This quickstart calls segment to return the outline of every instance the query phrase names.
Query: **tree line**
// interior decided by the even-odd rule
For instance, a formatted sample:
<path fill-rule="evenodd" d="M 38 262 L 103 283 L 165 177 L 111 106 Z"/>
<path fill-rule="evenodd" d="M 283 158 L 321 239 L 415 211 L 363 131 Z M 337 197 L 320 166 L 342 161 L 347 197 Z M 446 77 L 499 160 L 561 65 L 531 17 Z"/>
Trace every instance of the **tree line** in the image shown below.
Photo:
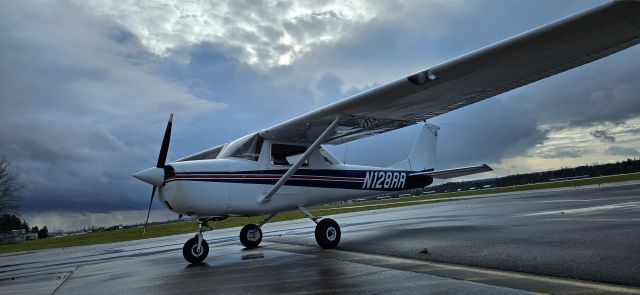
<path fill-rule="evenodd" d="M 503 187 L 546 182 L 574 177 L 593 177 L 633 173 L 640 172 L 640 159 L 629 159 L 619 162 L 603 164 L 587 165 L 570 168 L 563 168 L 556 170 L 512 175 L 503 177 L 461 182 L 451 182 L 432 187 L 430 190 L 438 193 L 449 192 L 460 190 L 479 189 L 485 187 Z"/>
<path fill-rule="evenodd" d="M 38 226 L 30 227 L 27 222 L 22 220 L 17 216 L 13 214 L 0 214 L 0 232 L 6 232 L 14 230 L 19 230 L 24 229 L 26 233 L 37 234 L 38 239 L 48 238 L 49 234 L 47 226 L 40 228 Z"/>
<path fill-rule="evenodd" d="M 40 229 L 38 226 L 30 227 L 27 222 L 22 220 L 18 217 L 17 212 L 22 204 L 18 193 L 25 187 L 18 179 L 18 176 L 14 169 L 13 170 L 8 160 L 4 155 L 0 155 L 0 232 L 8 232 L 8 231 L 24 229 L 26 233 L 30 233 L 37 234 L 37 238 L 45 238 L 49 237 L 48 227 L 44 226 Z"/>

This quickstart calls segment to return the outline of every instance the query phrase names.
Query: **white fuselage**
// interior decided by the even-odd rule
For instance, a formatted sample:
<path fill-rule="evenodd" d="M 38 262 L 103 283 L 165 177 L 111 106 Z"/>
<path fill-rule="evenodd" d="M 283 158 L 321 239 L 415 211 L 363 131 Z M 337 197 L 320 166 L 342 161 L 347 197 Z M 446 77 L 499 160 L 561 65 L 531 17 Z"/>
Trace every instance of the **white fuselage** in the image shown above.
<path fill-rule="evenodd" d="M 305 166 L 301 167 L 274 195 L 269 202 L 261 203 L 262 199 L 291 165 L 275 165 L 270 154 L 271 141 L 264 141 L 259 157 L 255 160 L 229 157 L 220 159 L 199 160 L 169 163 L 173 171 L 159 188 L 159 198 L 166 208 L 179 214 L 194 216 L 246 216 L 268 214 L 295 209 L 301 207 L 312 206 L 379 194 L 386 192 L 397 191 L 426 186 L 431 183 L 431 179 L 415 179 L 407 177 L 412 171 L 366 166 L 346 165 L 324 156 L 317 150 L 309 158 Z"/>

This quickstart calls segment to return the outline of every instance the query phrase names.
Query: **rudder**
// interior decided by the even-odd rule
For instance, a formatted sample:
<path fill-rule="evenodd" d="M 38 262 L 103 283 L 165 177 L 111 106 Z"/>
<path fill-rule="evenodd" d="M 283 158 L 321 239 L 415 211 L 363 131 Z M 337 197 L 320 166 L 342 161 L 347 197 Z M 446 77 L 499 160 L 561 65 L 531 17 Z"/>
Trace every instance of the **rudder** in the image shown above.
<path fill-rule="evenodd" d="M 424 123 L 422 128 L 409 154 L 408 158 L 389 167 L 391 168 L 402 169 L 408 169 L 414 171 L 422 171 L 435 168 L 437 145 L 437 138 L 440 127 L 432 124 Z"/>

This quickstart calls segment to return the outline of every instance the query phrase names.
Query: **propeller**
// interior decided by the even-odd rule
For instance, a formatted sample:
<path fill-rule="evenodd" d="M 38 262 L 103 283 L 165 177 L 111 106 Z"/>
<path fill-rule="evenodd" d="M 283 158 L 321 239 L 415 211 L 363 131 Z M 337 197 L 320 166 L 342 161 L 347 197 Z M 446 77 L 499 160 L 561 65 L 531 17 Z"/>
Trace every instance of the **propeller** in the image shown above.
<path fill-rule="evenodd" d="M 150 214 L 150 212 L 152 205 L 155 193 L 157 187 L 155 186 L 153 186 L 152 189 L 151 197 L 148 209 L 148 211 L 147 215 L 143 229 L 143 237 L 146 233 L 146 229 L 148 222 Z"/>
<path fill-rule="evenodd" d="M 167 124 L 161 146 L 156 167 L 156 168 L 160 168 L 164 170 L 170 141 L 171 133 L 172 126 L 173 114 L 171 113 Z M 148 208 L 148 212 L 143 229 L 143 236 L 145 235 L 150 213 L 154 198 L 157 187 L 156 185 L 153 185 L 151 195 L 149 206 Z"/>

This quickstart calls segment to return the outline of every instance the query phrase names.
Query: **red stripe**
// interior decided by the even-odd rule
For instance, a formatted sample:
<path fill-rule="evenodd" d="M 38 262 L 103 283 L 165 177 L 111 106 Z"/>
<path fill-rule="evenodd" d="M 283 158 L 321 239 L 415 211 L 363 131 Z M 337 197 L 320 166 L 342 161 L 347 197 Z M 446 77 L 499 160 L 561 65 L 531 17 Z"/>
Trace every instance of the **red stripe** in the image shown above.
<path fill-rule="evenodd" d="M 227 179 L 279 179 L 283 176 L 282 175 L 274 174 L 222 174 L 220 175 L 216 174 L 211 175 L 178 175 L 174 178 L 184 179 L 188 178 L 195 179 L 218 179 L 222 178 Z M 312 179 L 310 180 L 323 179 L 328 180 L 363 181 L 363 178 L 355 177 L 349 177 L 327 176 L 305 175 L 293 175 L 291 179 Z"/>
<path fill-rule="evenodd" d="M 263 175 L 183 175 L 178 175 L 174 177 L 166 180 L 168 181 L 180 179 L 180 180 L 184 180 L 215 179 L 244 179 L 267 180 L 278 180 L 282 177 L 279 175 L 271 176 L 271 177 Z M 291 180 L 304 180 L 327 181 L 333 181 L 356 182 L 364 182 L 364 178 L 340 177 L 311 176 L 303 175 L 295 175 L 291 177 Z M 331 179 L 333 178 L 342 178 L 340 179 Z"/>

